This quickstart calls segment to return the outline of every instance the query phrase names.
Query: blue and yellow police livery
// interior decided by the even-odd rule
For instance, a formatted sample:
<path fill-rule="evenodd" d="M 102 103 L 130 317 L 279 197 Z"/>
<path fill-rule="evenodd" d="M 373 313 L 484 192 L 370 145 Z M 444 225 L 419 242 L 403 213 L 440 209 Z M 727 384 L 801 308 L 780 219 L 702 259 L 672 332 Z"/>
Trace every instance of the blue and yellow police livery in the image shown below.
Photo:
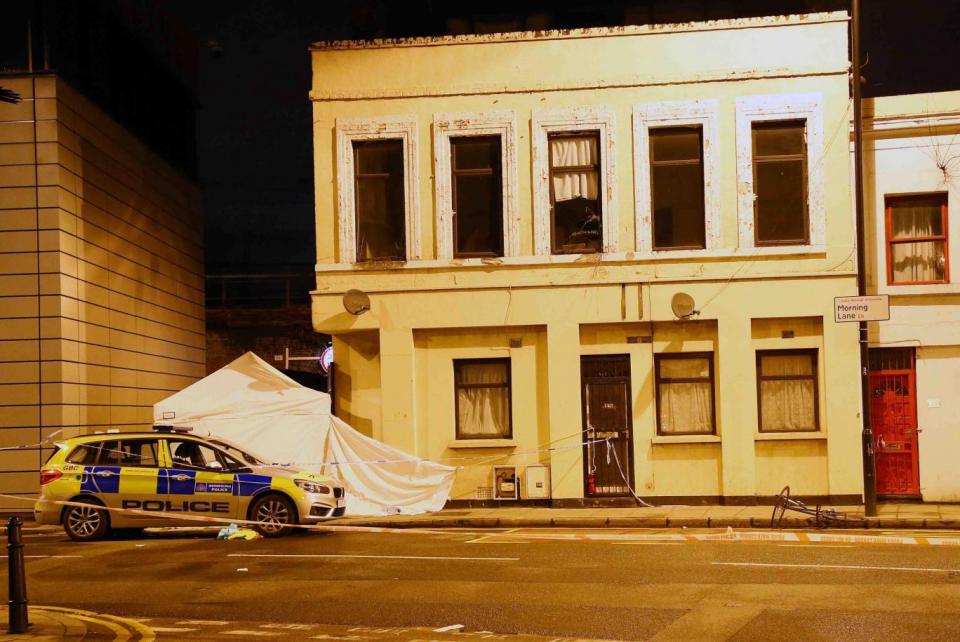
<path fill-rule="evenodd" d="M 33 511 L 39 524 L 61 524 L 72 540 L 87 541 L 104 537 L 111 529 L 139 529 L 155 526 L 198 525 L 197 516 L 234 520 L 252 520 L 261 535 L 276 536 L 290 532 L 292 524 L 308 524 L 343 515 L 345 508 L 344 488 L 331 478 L 290 466 L 269 465 L 234 445 L 218 439 L 206 439 L 161 427 L 151 433 L 101 433 L 69 439 L 59 443 L 41 471 L 41 493 Z M 133 510 L 106 511 L 102 507 Z M 66 506 L 55 501 L 77 503 Z"/>

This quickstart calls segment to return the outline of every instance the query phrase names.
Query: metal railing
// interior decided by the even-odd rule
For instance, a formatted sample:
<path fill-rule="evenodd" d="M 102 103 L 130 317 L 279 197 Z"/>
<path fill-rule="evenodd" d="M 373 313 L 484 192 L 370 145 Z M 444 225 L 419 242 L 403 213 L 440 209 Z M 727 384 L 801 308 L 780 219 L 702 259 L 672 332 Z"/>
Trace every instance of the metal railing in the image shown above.
<path fill-rule="evenodd" d="M 224 308 L 261 309 L 281 308 L 296 305 L 305 305 L 310 303 L 310 292 L 315 286 L 315 276 L 311 273 L 267 273 L 263 274 L 227 274 L 207 275 L 206 280 L 206 305 L 208 309 Z"/>

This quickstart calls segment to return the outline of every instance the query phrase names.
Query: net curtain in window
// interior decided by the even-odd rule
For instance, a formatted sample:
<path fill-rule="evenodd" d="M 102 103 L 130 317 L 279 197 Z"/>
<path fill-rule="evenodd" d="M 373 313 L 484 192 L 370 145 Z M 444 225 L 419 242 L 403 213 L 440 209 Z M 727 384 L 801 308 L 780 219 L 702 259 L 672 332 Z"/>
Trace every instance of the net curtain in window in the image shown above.
<path fill-rule="evenodd" d="M 510 390 L 506 384 L 507 378 L 506 365 L 501 363 L 479 363 L 475 364 L 463 364 L 458 370 L 458 384 L 467 385 L 485 384 L 492 387 L 457 387 L 458 428 L 459 436 L 469 438 L 490 438 L 507 437 L 510 433 L 510 423 L 509 419 L 510 405 L 509 400 Z"/>
<path fill-rule="evenodd" d="M 815 414 L 815 384 L 812 358 L 808 355 L 766 355 L 761 358 L 762 377 L 804 377 L 796 379 L 761 380 L 761 399 L 762 429 L 768 431 L 812 431 L 817 429 Z"/>
<path fill-rule="evenodd" d="M 712 409 L 712 401 L 709 363 L 707 359 L 685 359 L 662 359 L 659 364 L 661 380 L 675 379 L 705 378 L 703 382 L 687 383 L 671 383 L 667 381 L 661 382 L 659 390 L 660 431 L 664 434 L 683 433 L 713 434 Z"/>
<path fill-rule="evenodd" d="M 919 282 L 940 281 L 944 279 L 945 258 L 943 241 L 936 240 L 898 243 L 893 243 L 891 248 L 893 282 Z M 937 203 L 918 203 L 914 205 L 899 203 L 892 207 L 891 218 L 891 239 L 939 236 L 943 235 L 941 215 L 941 205 Z"/>
<path fill-rule="evenodd" d="M 586 137 L 554 138 L 549 141 L 553 167 L 559 169 L 566 167 L 591 166 L 598 164 L 597 140 L 594 136 Z M 597 172 L 593 170 L 556 173 L 553 177 L 554 199 L 559 202 L 582 198 L 586 200 L 596 200 L 598 195 L 599 178 Z"/>

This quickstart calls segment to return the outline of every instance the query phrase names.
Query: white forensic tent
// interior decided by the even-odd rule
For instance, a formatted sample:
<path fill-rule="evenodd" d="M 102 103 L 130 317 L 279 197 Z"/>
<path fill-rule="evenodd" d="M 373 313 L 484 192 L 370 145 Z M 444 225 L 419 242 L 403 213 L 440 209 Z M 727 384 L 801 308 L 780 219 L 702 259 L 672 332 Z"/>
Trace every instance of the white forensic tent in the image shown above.
<path fill-rule="evenodd" d="M 250 351 L 219 370 L 154 405 L 154 424 L 192 427 L 194 435 L 224 438 L 267 459 L 268 463 L 295 464 L 324 473 L 341 481 L 347 490 L 346 515 L 414 514 L 440 510 L 448 499 L 456 468 L 420 459 L 362 434 L 332 414 L 329 395 L 300 385 Z"/>

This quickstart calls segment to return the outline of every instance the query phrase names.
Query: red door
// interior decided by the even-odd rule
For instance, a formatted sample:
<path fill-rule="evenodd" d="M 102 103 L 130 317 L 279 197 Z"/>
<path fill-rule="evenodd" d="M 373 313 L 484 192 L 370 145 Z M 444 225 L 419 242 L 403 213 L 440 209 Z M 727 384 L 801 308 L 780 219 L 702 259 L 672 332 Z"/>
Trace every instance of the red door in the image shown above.
<path fill-rule="evenodd" d="M 876 465 L 877 495 L 916 497 L 920 496 L 917 438 L 917 419 L 914 356 L 913 349 L 880 349 L 871 351 L 871 370 L 870 374 L 872 426 Z"/>

